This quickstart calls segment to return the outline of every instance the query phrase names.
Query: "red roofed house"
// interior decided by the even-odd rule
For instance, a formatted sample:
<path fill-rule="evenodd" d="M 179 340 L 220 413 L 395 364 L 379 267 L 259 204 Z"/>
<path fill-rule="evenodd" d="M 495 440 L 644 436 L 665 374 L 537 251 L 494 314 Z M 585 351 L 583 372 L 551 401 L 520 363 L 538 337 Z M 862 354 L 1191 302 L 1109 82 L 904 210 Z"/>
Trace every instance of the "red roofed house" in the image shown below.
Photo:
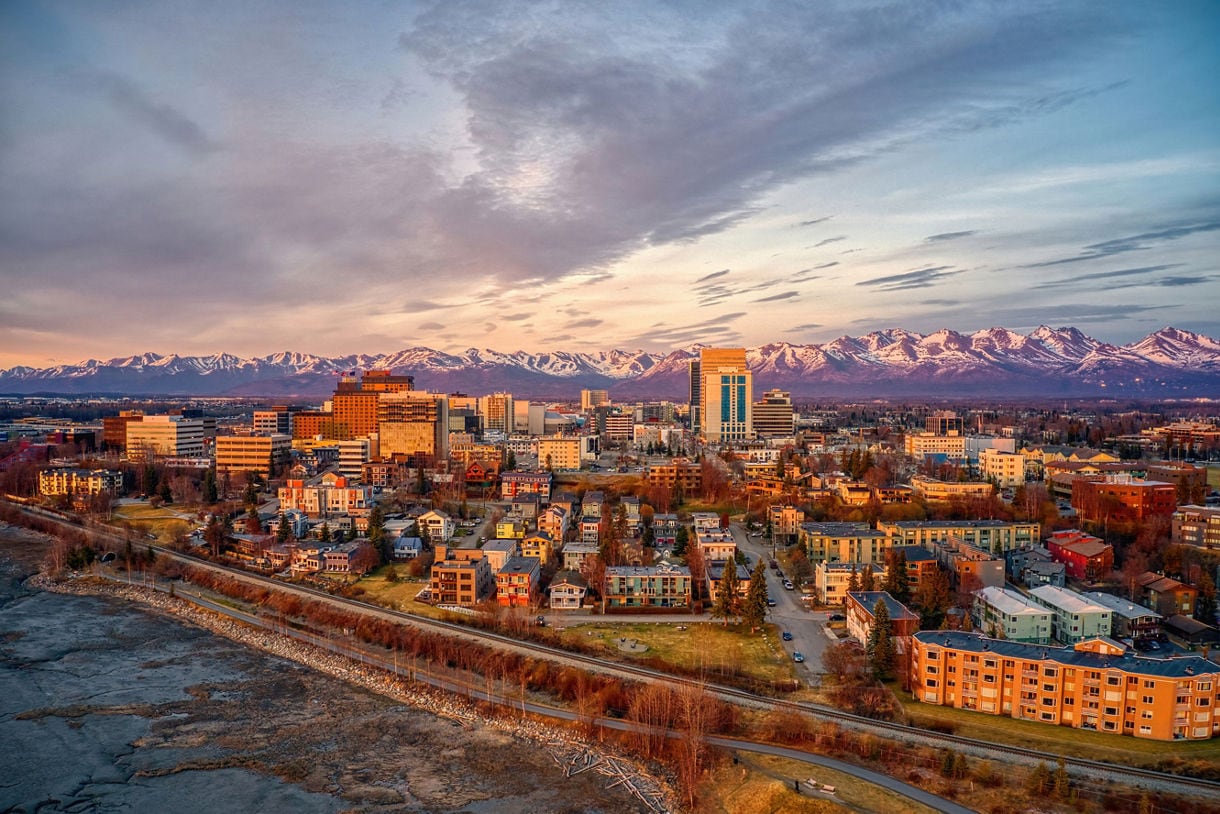
<path fill-rule="evenodd" d="M 1114 555 L 1112 547 L 1099 538 L 1077 530 L 1064 530 L 1052 533 L 1046 541 L 1046 546 L 1055 562 L 1063 563 L 1068 577 L 1074 580 L 1091 582 L 1106 578 L 1114 569 Z"/>

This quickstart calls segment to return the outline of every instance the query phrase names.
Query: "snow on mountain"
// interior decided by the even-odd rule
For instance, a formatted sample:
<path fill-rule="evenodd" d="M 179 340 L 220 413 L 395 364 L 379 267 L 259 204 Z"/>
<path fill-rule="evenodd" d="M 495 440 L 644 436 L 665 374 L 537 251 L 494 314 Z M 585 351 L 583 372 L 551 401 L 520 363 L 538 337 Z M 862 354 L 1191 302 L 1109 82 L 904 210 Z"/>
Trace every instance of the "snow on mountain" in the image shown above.
<path fill-rule="evenodd" d="M 963 334 L 945 328 L 925 335 L 897 328 L 855 337 L 843 336 L 821 346 L 774 342 L 747 350 L 747 362 L 755 374 L 755 392 L 776 386 L 798 395 L 890 395 L 1003 393 L 1009 395 L 1126 393 L 1135 396 L 1220 394 L 1220 341 L 1169 326 L 1125 347 L 1094 340 L 1076 329 L 1041 326 L 1026 335 L 999 327 Z M 195 357 L 153 353 L 39 369 L 23 366 L 0 371 L 0 392 L 323 396 L 332 391 L 335 379 L 344 372 L 381 368 L 415 376 L 419 389 L 480 392 L 503 389 L 530 396 L 573 396 L 582 387 L 610 388 L 616 395 L 682 398 L 687 392 L 689 363 L 700 351 L 698 345 L 661 355 L 642 351 L 612 350 L 588 353 L 563 351 L 531 352 L 471 348 L 454 355 L 419 346 L 388 354 L 329 357 L 286 351 L 248 360 L 224 353 Z"/>

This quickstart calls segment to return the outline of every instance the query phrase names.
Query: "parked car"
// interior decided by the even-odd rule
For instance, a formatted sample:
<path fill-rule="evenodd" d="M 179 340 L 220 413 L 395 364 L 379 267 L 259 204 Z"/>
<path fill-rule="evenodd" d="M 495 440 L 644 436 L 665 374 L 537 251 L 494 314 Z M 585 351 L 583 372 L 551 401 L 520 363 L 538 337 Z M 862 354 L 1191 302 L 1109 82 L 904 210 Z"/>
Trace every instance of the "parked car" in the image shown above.
<path fill-rule="evenodd" d="M 789 580 L 785 580 L 783 585 L 786 590 L 794 590 L 795 588 L 794 584 Z"/>
<path fill-rule="evenodd" d="M 779 570 L 779 564 L 777 560 L 772 559 L 769 564 L 770 568 L 775 570 Z"/>
<path fill-rule="evenodd" d="M 776 607 L 778 603 L 772 598 L 768 597 L 765 604 L 769 607 Z"/>
<path fill-rule="evenodd" d="M 792 633 L 788 631 L 783 631 L 781 635 L 783 641 L 792 641 L 793 637 Z"/>
<path fill-rule="evenodd" d="M 805 659 L 804 655 L 798 651 L 794 651 L 793 656 L 794 662 L 799 663 L 804 663 Z"/>
<path fill-rule="evenodd" d="M 829 615 L 829 621 L 836 622 L 841 622 L 846 620 L 846 617 L 842 614 L 838 613 L 834 613 Z"/>

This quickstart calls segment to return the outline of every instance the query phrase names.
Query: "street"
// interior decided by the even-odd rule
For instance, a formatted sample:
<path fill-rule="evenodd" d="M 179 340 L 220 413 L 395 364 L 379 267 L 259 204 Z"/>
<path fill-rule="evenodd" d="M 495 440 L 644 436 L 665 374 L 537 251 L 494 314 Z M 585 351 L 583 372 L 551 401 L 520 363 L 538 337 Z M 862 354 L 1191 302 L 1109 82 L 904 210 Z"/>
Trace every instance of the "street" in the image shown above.
<path fill-rule="evenodd" d="M 732 522 L 729 527 L 740 550 L 749 555 L 751 571 L 760 557 L 764 563 L 769 596 L 777 602 L 776 606 L 768 609 L 768 620 L 793 635 L 793 641 L 781 643 L 789 658 L 795 650 L 801 652 L 806 658 L 805 663 L 797 666 L 798 675 L 802 674 L 806 681 L 816 684 L 822 671 L 823 653 L 837 638 L 829 634 L 826 627 L 828 611 L 809 611 L 802 604 L 799 590 L 786 590 L 782 584 L 787 575 L 767 566 L 771 558 L 772 546 L 766 537 L 750 538 L 741 523 Z"/>

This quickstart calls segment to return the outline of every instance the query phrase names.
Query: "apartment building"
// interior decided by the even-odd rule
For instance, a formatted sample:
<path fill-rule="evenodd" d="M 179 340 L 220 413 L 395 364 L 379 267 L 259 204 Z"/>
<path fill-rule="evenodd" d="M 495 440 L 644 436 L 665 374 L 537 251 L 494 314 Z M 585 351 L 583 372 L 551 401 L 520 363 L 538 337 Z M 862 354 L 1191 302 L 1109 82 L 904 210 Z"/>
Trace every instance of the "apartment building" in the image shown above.
<path fill-rule="evenodd" d="M 824 561 L 816 564 L 814 571 L 814 590 L 819 600 L 826 605 L 838 605 L 845 602 L 847 593 L 851 588 L 852 578 L 854 573 L 858 590 L 861 576 L 867 567 L 872 567 L 875 586 L 885 582 L 888 572 L 884 564 L 841 562 L 832 563 Z"/>
<path fill-rule="evenodd" d="M 702 465 L 684 458 L 674 458 L 670 463 L 649 465 L 645 474 L 645 478 L 650 488 L 662 488 L 669 490 L 679 489 L 684 495 L 698 495 L 702 490 Z"/>
<path fill-rule="evenodd" d="M 259 435 L 270 435 L 279 434 L 292 436 L 292 413 L 286 405 L 278 405 L 269 409 L 259 410 L 254 410 L 252 423 L 254 434 Z"/>
<path fill-rule="evenodd" d="M 1029 596 L 1033 602 L 1052 611 L 1052 635 L 1063 644 L 1071 644 L 1098 637 L 1109 637 L 1112 632 L 1111 610 L 1070 589 L 1044 585 L 1030 590 Z"/>
<path fill-rule="evenodd" d="M 551 506 L 540 512 L 536 522 L 539 531 L 549 533 L 555 541 L 565 541 L 570 523 L 569 514 L 562 506 Z"/>
<path fill-rule="evenodd" d="M 974 593 L 974 603 L 972 609 L 973 620 L 977 628 L 990 636 L 1017 642 L 1047 644 L 1051 643 L 1053 626 L 1051 610 L 1035 603 L 1022 594 L 1002 587 L 986 587 Z"/>
<path fill-rule="evenodd" d="M 906 455 L 916 459 L 922 459 L 928 457 L 939 457 L 951 460 L 963 460 L 965 456 L 965 437 L 958 435 L 949 435 L 945 436 L 925 432 L 921 433 L 908 433 L 904 438 L 904 451 Z"/>
<path fill-rule="evenodd" d="M 277 494 L 282 511 L 293 509 L 303 512 L 311 518 L 348 514 L 370 508 L 372 503 L 372 487 L 352 485 L 345 478 L 328 473 L 317 485 L 307 485 L 303 479 L 287 479 L 283 487 L 279 488 Z"/>
<path fill-rule="evenodd" d="M 270 477 L 279 470 L 290 460 L 292 438 L 286 434 L 274 434 L 270 435 L 217 435 L 215 442 L 215 463 L 217 474 L 254 472 L 263 477 Z"/>
<path fill-rule="evenodd" d="M 893 538 L 893 545 L 921 545 L 927 547 L 954 537 L 968 544 L 993 553 L 1001 553 L 1021 546 L 1038 544 L 1041 539 L 1041 527 L 1040 523 L 1012 522 L 996 520 L 956 521 L 879 521 L 876 528 Z"/>
<path fill-rule="evenodd" d="M 957 538 L 951 537 L 949 539 L 932 544 L 931 550 L 939 562 L 949 573 L 950 583 L 954 590 L 969 593 L 986 586 L 1003 586 L 1005 581 L 1005 562 L 1003 557 L 969 544 Z"/>
<path fill-rule="evenodd" d="M 655 566 L 611 566 L 606 569 L 604 595 L 607 610 L 654 608 L 685 609 L 691 606 L 691 576 L 688 567 L 663 563 Z"/>
<path fill-rule="evenodd" d="M 823 562 L 871 563 L 884 561 L 885 554 L 892 546 L 892 537 L 884 532 L 871 529 L 867 523 L 823 522 L 819 523 L 801 523 L 798 533 L 798 542 L 804 549 L 811 563 Z"/>
<path fill-rule="evenodd" d="M 586 561 L 599 553 L 600 547 L 596 542 L 572 541 L 564 544 L 562 548 L 562 566 L 564 570 L 581 571 L 584 567 Z"/>
<path fill-rule="evenodd" d="M 496 589 L 496 580 L 488 561 L 479 549 L 448 549 L 442 546 L 437 546 L 437 560 L 432 566 L 429 585 L 432 603 L 440 605 L 454 605 L 462 607 L 472 607 L 492 597 Z"/>
<path fill-rule="evenodd" d="M 799 539 L 800 530 L 805 521 L 805 515 L 803 511 L 792 505 L 772 505 L 768 511 L 768 517 L 772 540 L 778 543 L 785 543 Z"/>
<path fill-rule="evenodd" d="M 1025 457 L 1019 453 L 1009 452 L 991 448 L 981 450 L 979 457 L 979 465 L 981 474 L 986 480 L 997 483 L 1001 488 L 1012 488 L 1025 483 Z"/>
<path fill-rule="evenodd" d="M 1166 576 L 1151 572 L 1145 572 L 1135 579 L 1134 587 L 1140 598 L 1141 604 L 1155 609 L 1166 618 L 1178 615 L 1193 617 L 1198 597 L 1198 591 L 1195 587 Z"/>
<path fill-rule="evenodd" d="M 909 687 L 920 702 L 1045 723 L 1160 740 L 1207 739 L 1220 732 L 1220 666 L 1198 656 L 1169 659 L 1152 659 L 1127 655 L 1124 648 L 1100 639 L 1060 648 L 995 639 L 971 633 L 943 631 L 923 631 L 913 635 Z"/>
<path fill-rule="evenodd" d="M 542 503 L 549 503 L 553 481 L 553 475 L 548 472 L 526 472 L 510 471 L 502 473 L 500 477 L 501 494 L 502 500 L 511 500 L 519 495 L 526 494 L 537 494 Z"/>
<path fill-rule="evenodd" d="M 515 414 L 514 403 L 512 394 L 501 392 L 478 398 L 477 403 L 477 408 L 483 432 L 497 432 L 502 433 L 506 436 L 514 432 L 515 424 Z"/>
<path fill-rule="evenodd" d="M 535 531 L 524 536 L 520 542 L 522 556 L 537 559 L 544 564 L 550 561 L 556 549 L 556 543 L 550 534 L 544 531 Z"/>
<path fill-rule="evenodd" d="M 995 490 L 991 483 L 983 482 L 948 482 L 921 475 L 916 475 L 911 478 L 910 483 L 914 493 L 929 501 L 945 502 L 958 499 L 989 498 Z"/>
<path fill-rule="evenodd" d="M 88 470 L 77 468 L 54 468 L 39 471 L 39 494 L 46 496 L 75 495 L 118 494 L 123 490 L 123 472 L 101 469 Z"/>
<path fill-rule="evenodd" d="M 549 436 L 538 439 L 538 461 L 540 466 L 549 471 L 573 471 L 580 469 L 581 461 L 582 442 L 580 437 L 572 436 Z"/>
<path fill-rule="evenodd" d="M 1207 549 L 1220 549 L 1220 507 L 1209 507 L 1194 505 L 1180 506 L 1172 516 L 1171 542 L 1176 545 L 1187 545 Z"/>

